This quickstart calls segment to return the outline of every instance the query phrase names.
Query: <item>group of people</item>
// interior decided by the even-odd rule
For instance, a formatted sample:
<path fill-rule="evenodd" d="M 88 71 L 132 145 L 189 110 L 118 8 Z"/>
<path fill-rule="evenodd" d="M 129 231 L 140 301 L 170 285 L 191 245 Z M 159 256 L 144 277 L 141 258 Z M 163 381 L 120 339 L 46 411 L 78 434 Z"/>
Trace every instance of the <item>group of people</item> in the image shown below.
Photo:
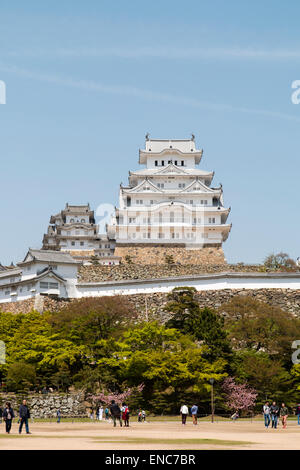
<path fill-rule="evenodd" d="M 113 421 L 114 426 L 115 428 L 118 421 L 120 425 L 121 426 L 124 424 L 125 427 L 129 427 L 129 418 L 130 414 L 128 405 L 126 403 L 122 403 L 122 404 L 121 408 L 115 401 L 116 400 L 112 400 L 110 407 L 105 410 L 105 415 L 108 419 L 109 415 L 110 415 Z M 144 410 L 140 409 L 138 411 L 138 422 L 145 422 L 146 420 L 146 413 Z M 106 410 L 107 412 L 109 414 L 106 414 Z"/>
<path fill-rule="evenodd" d="M 126 403 L 122 403 L 122 407 L 120 408 L 118 404 L 113 399 L 112 401 L 109 409 L 113 422 L 115 428 L 118 420 L 120 425 L 122 428 L 122 422 L 124 422 L 124 427 L 129 427 L 129 409 Z"/>
<path fill-rule="evenodd" d="M 145 422 L 146 420 L 146 412 L 143 410 L 139 409 L 138 412 L 138 422 Z"/>
<path fill-rule="evenodd" d="M 22 404 L 20 405 L 18 414 L 19 418 L 18 420 L 19 426 L 19 434 L 21 434 L 25 423 L 26 434 L 31 434 L 29 431 L 29 426 L 28 421 L 30 417 L 30 412 L 26 400 L 23 400 Z M 12 426 L 13 420 L 15 418 L 15 414 L 10 402 L 6 402 L 4 409 L 0 408 L 0 418 L 4 420 L 5 424 L 5 430 L 7 434 L 10 434 Z"/>
<path fill-rule="evenodd" d="M 190 414 L 192 416 L 193 424 L 193 425 L 197 425 L 198 410 L 198 406 L 194 404 L 191 408 L 189 414 L 189 409 L 187 405 L 185 405 L 185 404 L 181 406 L 180 411 L 181 416 L 182 420 L 182 425 L 186 425 L 187 416 Z"/>
<path fill-rule="evenodd" d="M 278 418 L 281 418 L 282 422 L 282 425 L 284 429 L 287 427 L 288 409 L 284 402 L 283 404 L 282 402 L 280 409 L 279 407 L 274 400 L 270 406 L 268 400 L 263 407 L 264 423 L 266 428 L 268 428 L 271 422 L 272 424 L 272 428 L 277 429 L 278 422 Z M 298 424 L 300 424 L 299 421 L 300 409 L 300 405 L 298 405 L 297 409 L 296 414 L 298 414 Z"/>

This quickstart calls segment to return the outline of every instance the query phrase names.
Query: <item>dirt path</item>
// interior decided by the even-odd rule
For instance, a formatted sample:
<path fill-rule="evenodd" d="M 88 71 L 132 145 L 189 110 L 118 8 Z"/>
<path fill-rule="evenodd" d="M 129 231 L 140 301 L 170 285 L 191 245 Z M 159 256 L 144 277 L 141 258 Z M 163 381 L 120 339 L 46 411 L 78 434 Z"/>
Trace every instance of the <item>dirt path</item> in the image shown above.
<path fill-rule="evenodd" d="M 201 422 L 197 427 L 189 423 L 183 428 L 180 422 L 162 421 L 148 423 L 132 423 L 130 428 L 113 428 L 111 423 L 102 422 L 88 423 L 30 423 L 31 435 L 18 435 L 18 427 L 16 423 L 12 426 L 12 435 L 0 434 L 0 450 L 11 449 L 92 449 L 120 450 L 145 449 L 272 449 L 300 449 L 300 427 L 294 422 L 289 423 L 287 429 L 283 430 L 280 425 L 277 430 L 265 429 L 262 422 L 211 423 Z M 5 430 L 2 423 L 1 433 Z"/>

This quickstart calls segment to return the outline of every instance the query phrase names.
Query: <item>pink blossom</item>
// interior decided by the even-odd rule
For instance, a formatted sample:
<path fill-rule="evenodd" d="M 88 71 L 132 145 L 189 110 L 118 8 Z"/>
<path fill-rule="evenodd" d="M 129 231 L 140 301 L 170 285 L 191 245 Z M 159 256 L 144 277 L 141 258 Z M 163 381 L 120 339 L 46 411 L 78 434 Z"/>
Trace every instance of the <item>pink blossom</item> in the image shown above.
<path fill-rule="evenodd" d="M 247 384 L 236 384 L 233 378 L 229 377 L 224 380 L 222 387 L 225 393 L 227 398 L 226 403 L 229 409 L 242 411 L 251 409 L 255 404 L 256 398 L 258 394 L 255 389 L 250 388 Z"/>
<path fill-rule="evenodd" d="M 136 387 L 129 388 L 125 391 L 121 393 L 116 393 L 112 392 L 109 390 L 106 392 L 103 391 L 98 393 L 97 395 L 93 395 L 89 396 L 93 401 L 97 402 L 101 402 L 105 404 L 110 404 L 113 400 L 118 404 L 122 404 L 122 403 L 127 401 L 128 399 L 133 393 L 140 392 L 144 389 L 144 384 L 141 384 Z"/>

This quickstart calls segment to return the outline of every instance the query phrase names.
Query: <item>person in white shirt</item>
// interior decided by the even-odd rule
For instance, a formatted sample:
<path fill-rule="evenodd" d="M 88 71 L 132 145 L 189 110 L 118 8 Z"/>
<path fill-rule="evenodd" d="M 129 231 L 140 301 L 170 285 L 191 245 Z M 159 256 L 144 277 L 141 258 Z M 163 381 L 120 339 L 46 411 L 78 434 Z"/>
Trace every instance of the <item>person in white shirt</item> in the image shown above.
<path fill-rule="evenodd" d="M 102 406 L 100 406 L 99 413 L 99 420 L 102 421 L 103 419 L 103 411 L 104 411 Z"/>
<path fill-rule="evenodd" d="M 180 411 L 182 419 L 182 425 L 185 425 L 186 424 L 186 420 L 188 413 L 189 413 L 188 408 L 186 405 L 182 405 Z"/>

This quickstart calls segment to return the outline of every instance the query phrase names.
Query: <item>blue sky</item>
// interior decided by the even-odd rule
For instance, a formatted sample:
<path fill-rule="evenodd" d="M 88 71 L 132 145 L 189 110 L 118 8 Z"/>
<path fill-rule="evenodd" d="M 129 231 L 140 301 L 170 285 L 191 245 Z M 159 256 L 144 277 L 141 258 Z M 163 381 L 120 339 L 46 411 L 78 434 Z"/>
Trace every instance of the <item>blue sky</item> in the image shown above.
<path fill-rule="evenodd" d="M 300 78 L 299 1 L 264 0 L 248 2 L 234 1 L 176 1 L 122 1 L 88 0 L 32 1 L 2 0 L 0 8 L 0 77 L 7 85 L 7 105 L 0 105 L 1 198 L 0 262 L 8 264 L 23 257 L 28 247 L 39 247 L 51 214 L 59 212 L 66 203 L 90 203 L 95 210 L 101 203 L 117 203 L 119 184 L 127 182 L 128 170 L 137 168 L 138 149 L 143 146 L 146 131 L 154 138 L 187 138 L 194 132 L 198 147 L 205 149 L 201 168 L 215 171 L 214 185 L 223 184 L 225 204 L 233 208 L 229 218 L 233 225 L 232 232 L 224 247 L 228 261 L 261 262 L 269 252 L 284 250 L 294 257 L 300 256 L 299 237 L 299 151 L 300 107 L 291 103 L 291 83 Z"/>

